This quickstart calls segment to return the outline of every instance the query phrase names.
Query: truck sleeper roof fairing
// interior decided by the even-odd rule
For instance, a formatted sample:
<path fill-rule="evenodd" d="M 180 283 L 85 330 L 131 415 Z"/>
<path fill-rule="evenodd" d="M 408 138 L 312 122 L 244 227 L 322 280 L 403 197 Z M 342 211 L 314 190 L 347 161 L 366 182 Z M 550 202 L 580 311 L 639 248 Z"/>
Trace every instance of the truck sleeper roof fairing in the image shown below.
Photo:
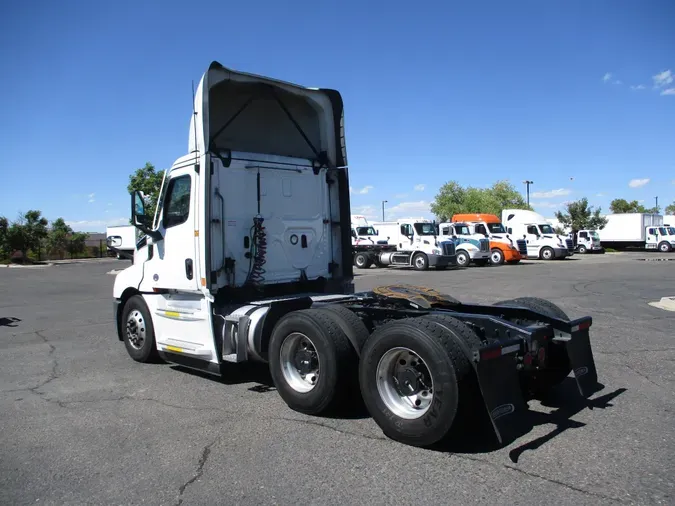
<path fill-rule="evenodd" d="M 347 159 L 344 126 L 343 102 L 339 92 L 331 89 L 309 88 L 263 76 L 232 70 L 214 61 L 202 77 L 195 94 L 193 117 L 190 122 L 189 151 L 203 153 L 224 150 L 270 154 L 316 160 L 330 167 L 347 167 Z"/>

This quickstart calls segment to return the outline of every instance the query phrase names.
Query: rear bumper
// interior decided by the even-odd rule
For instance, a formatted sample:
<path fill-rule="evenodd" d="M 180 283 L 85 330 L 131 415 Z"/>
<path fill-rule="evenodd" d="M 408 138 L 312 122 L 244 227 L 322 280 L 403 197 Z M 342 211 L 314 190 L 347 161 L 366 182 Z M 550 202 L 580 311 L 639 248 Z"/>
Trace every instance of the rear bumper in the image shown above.
<path fill-rule="evenodd" d="M 428 255 L 429 267 L 440 267 L 457 266 L 457 259 L 456 255 Z"/>

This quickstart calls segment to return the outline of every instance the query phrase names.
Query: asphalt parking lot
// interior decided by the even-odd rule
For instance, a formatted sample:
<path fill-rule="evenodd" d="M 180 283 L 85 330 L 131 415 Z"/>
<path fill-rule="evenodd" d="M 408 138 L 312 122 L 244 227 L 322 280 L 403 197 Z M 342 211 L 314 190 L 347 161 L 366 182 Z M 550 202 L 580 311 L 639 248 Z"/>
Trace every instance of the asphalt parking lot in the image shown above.
<path fill-rule="evenodd" d="M 467 301 L 488 303 L 523 295 L 550 298 L 572 317 L 593 316 L 591 335 L 602 388 L 587 404 L 580 400 L 571 377 L 546 404 L 532 400 L 530 420 L 519 438 L 502 449 L 475 444 L 445 452 L 417 449 L 389 441 L 370 418 L 328 419 L 307 417 L 289 410 L 275 392 L 263 367 L 237 367 L 223 382 L 165 365 L 143 365 L 132 361 L 114 334 L 111 299 L 114 276 L 106 273 L 126 262 L 112 260 L 26 269 L 0 269 L 0 501 L 4 504 L 388 504 L 614 504 L 672 504 L 675 500 L 675 313 L 649 306 L 648 302 L 675 295 L 675 261 L 651 261 L 674 258 L 675 254 L 625 253 L 575 257 L 563 261 L 433 272 L 370 269 L 357 272 L 356 290 L 397 282 L 430 286 Z"/>

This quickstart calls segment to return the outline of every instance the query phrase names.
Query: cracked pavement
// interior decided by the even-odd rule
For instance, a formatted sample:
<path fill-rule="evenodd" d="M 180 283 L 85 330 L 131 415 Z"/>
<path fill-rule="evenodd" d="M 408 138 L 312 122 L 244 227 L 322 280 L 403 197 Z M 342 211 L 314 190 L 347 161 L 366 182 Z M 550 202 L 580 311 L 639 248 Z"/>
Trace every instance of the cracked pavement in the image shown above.
<path fill-rule="evenodd" d="M 55 266 L 43 269 L 0 269 L 0 483 L 3 504 L 135 504 L 168 505 L 211 504 L 410 504 L 414 503 L 583 504 L 672 504 L 675 487 L 675 398 L 675 313 L 648 306 L 648 302 L 675 294 L 674 262 L 638 262 L 646 254 L 629 254 L 577 257 L 561 262 L 527 262 L 520 266 L 485 267 L 440 273 L 391 270 L 357 271 L 356 290 L 397 282 L 428 285 L 464 300 L 487 303 L 525 295 L 549 298 L 573 317 L 589 314 L 594 317 L 591 335 L 602 388 L 587 404 L 580 400 L 570 379 L 547 401 L 531 401 L 528 419 L 517 439 L 500 449 L 478 431 L 438 452 L 408 447 L 387 439 L 371 419 L 358 411 L 343 419 L 309 417 L 289 410 L 272 387 L 264 366 L 236 366 L 221 380 L 165 364 L 142 365 L 132 361 L 114 334 L 111 298 L 113 277 L 105 273 L 126 263 L 114 260 Z"/>

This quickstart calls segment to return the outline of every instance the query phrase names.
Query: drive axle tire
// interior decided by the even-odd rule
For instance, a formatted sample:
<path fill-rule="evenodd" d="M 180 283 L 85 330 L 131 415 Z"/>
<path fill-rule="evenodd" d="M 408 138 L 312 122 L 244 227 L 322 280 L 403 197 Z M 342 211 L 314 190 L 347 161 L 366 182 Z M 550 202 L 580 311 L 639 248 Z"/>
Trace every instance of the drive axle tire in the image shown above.
<path fill-rule="evenodd" d="M 325 313 L 337 324 L 339 325 L 342 330 L 356 349 L 357 354 L 359 355 L 370 334 L 364 322 L 351 310 L 339 304 L 330 304 L 323 306 L 317 306 L 316 309 Z"/>
<path fill-rule="evenodd" d="M 142 296 L 138 295 L 134 295 L 126 301 L 121 317 L 120 325 L 126 350 L 133 360 L 143 363 L 156 362 L 161 362 L 156 345 L 154 328 L 150 312 Z"/>
<path fill-rule="evenodd" d="M 269 367 L 274 384 L 282 398 L 291 409 L 305 414 L 314 415 L 324 414 L 339 409 L 358 380 L 358 358 L 345 333 L 330 315 L 319 309 L 313 308 L 293 311 L 279 319 L 272 332 L 269 344 Z"/>
<path fill-rule="evenodd" d="M 372 263 L 368 255 L 367 255 L 363 253 L 357 253 L 355 257 L 354 262 L 355 266 L 360 269 L 366 269 L 370 268 Z"/>
<path fill-rule="evenodd" d="M 363 349 L 359 370 L 360 387 L 363 400 L 370 414 L 386 436 L 396 441 L 413 446 L 426 447 L 439 443 L 448 436 L 455 422 L 464 415 L 464 391 L 472 372 L 471 365 L 447 329 L 441 323 L 425 318 L 408 318 L 384 324 L 371 335 Z"/>
<path fill-rule="evenodd" d="M 565 379 L 571 371 L 571 367 L 565 347 L 562 345 L 551 343 L 549 348 L 548 363 L 546 368 L 539 371 L 535 371 L 526 375 L 525 376 L 524 386 L 529 393 L 533 395 L 540 395 L 545 393 Z M 566 321 L 570 321 L 568 315 L 555 304 L 545 299 L 533 297 L 522 297 L 496 303 L 495 305 L 513 306 L 522 307 L 533 310 L 551 317 Z"/>

